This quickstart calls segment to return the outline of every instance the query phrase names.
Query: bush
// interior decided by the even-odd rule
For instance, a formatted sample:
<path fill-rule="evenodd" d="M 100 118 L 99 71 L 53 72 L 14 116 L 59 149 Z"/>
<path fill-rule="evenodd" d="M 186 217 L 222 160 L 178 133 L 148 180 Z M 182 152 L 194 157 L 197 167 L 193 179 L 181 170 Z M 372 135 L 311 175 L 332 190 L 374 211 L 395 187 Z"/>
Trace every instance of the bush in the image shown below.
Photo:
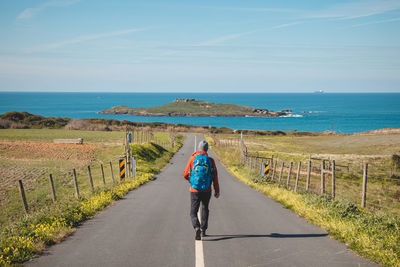
<path fill-rule="evenodd" d="M 70 130 L 89 130 L 90 127 L 91 129 L 92 124 L 84 120 L 80 119 L 72 119 L 65 127 L 65 129 Z"/>
<path fill-rule="evenodd" d="M 400 155 L 396 154 L 393 154 L 392 157 L 392 161 L 394 165 L 396 168 L 400 168 Z"/>
<path fill-rule="evenodd" d="M 51 128 L 58 129 L 64 127 L 71 120 L 68 118 L 63 118 L 45 117 L 38 115 L 31 114 L 27 112 L 18 112 L 12 111 L 14 112 L 8 112 L 0 115 L 0 119 L 4 120 L 6 121 L 2 123 L 2 127 L 13 128 Z"/>

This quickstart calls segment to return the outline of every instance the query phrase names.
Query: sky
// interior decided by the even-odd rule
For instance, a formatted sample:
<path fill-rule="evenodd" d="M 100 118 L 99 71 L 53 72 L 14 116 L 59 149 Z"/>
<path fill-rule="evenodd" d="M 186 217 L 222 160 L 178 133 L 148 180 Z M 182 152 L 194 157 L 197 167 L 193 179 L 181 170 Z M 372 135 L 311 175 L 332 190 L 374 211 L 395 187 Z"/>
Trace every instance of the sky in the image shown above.
<path fill-rule="evenodd" d="M 400 0 L 325 1 L 273 0 L 205 0 L 201 1 L 153 0 L 140 1 L 104 0 L 0 0 L 0 91 L 149 92 L 312 92 L 318 90 L 329 92 L 400 92 Z"/>

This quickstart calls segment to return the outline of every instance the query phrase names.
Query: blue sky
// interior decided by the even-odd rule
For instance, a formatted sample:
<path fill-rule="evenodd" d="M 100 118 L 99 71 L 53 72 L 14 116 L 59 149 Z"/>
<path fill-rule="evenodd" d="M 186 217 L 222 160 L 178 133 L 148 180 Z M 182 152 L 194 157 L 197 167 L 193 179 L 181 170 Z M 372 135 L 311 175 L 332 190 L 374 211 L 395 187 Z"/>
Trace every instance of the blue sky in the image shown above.
<path fill-rule="evenodd" d="M 170 91 L 201 92 L 310 92 L 323 89 L 328 92 L 400 92 L 400 0 L 326 1 L 264 1 L 260 0 L 200 1 L 157 1 L 49 0 L 45 1 L 21 0 L 2 0 L 0 4 L 0 91 L 81 91 L 166 92 Z"/>

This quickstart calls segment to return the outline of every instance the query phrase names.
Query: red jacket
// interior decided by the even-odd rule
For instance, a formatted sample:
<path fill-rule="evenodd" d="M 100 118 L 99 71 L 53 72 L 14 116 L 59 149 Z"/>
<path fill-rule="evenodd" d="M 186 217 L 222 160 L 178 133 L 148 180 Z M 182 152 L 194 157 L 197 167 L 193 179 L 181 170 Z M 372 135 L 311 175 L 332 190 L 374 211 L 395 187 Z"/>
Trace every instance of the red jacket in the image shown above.
<path fill-rule="evenodd" d="M 193 162 L 195 158 L 198 154 L 203 154 L 208 155 L 206 152 L 202 151 L 198 151 L 194 153 L 193 153 L 187 164 L 186 168 L 183 173 L 183 175 L 186 180 L 190 181 L 190 177 L 193 165 Z M 218 175 L 214 159 L 210 157 L 210 160 L 212 164 L 212 174 L 213 176 L 212 183 L 214 187 L 215 192 L 218 193 L 220 192 L 218 180 Z M 190 192 L 210 192 L 211 190 L 211 185 L 208 189 L 200 191 L 195 189 L 191 186 L 190 187 Z"/>

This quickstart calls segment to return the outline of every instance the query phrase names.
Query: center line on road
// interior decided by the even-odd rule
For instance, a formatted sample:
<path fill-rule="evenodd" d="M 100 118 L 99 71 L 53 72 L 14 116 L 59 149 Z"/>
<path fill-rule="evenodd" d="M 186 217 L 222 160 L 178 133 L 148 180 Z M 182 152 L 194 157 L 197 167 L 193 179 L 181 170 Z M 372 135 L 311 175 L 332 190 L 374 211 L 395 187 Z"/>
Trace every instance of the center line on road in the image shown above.
<path fill-rule="evenodd" d="M 196 240 L 195 242 L 195 246 L 196 262 L 195 266 L 198 267 L 204 267 L 204 260 L 203 245 L 203 241 L 199 240 L 198 241 Z"/>
<path fill-rule="evenodd" d="M 195 240 L 195 254 L 196 262 L 195 267 L 204 267 L 204 258 L 203 245 L 203 241 L 201 240 Z M 201 223 L 200 208 L 199 206 L 198 215 L 199 220 Z"/>

